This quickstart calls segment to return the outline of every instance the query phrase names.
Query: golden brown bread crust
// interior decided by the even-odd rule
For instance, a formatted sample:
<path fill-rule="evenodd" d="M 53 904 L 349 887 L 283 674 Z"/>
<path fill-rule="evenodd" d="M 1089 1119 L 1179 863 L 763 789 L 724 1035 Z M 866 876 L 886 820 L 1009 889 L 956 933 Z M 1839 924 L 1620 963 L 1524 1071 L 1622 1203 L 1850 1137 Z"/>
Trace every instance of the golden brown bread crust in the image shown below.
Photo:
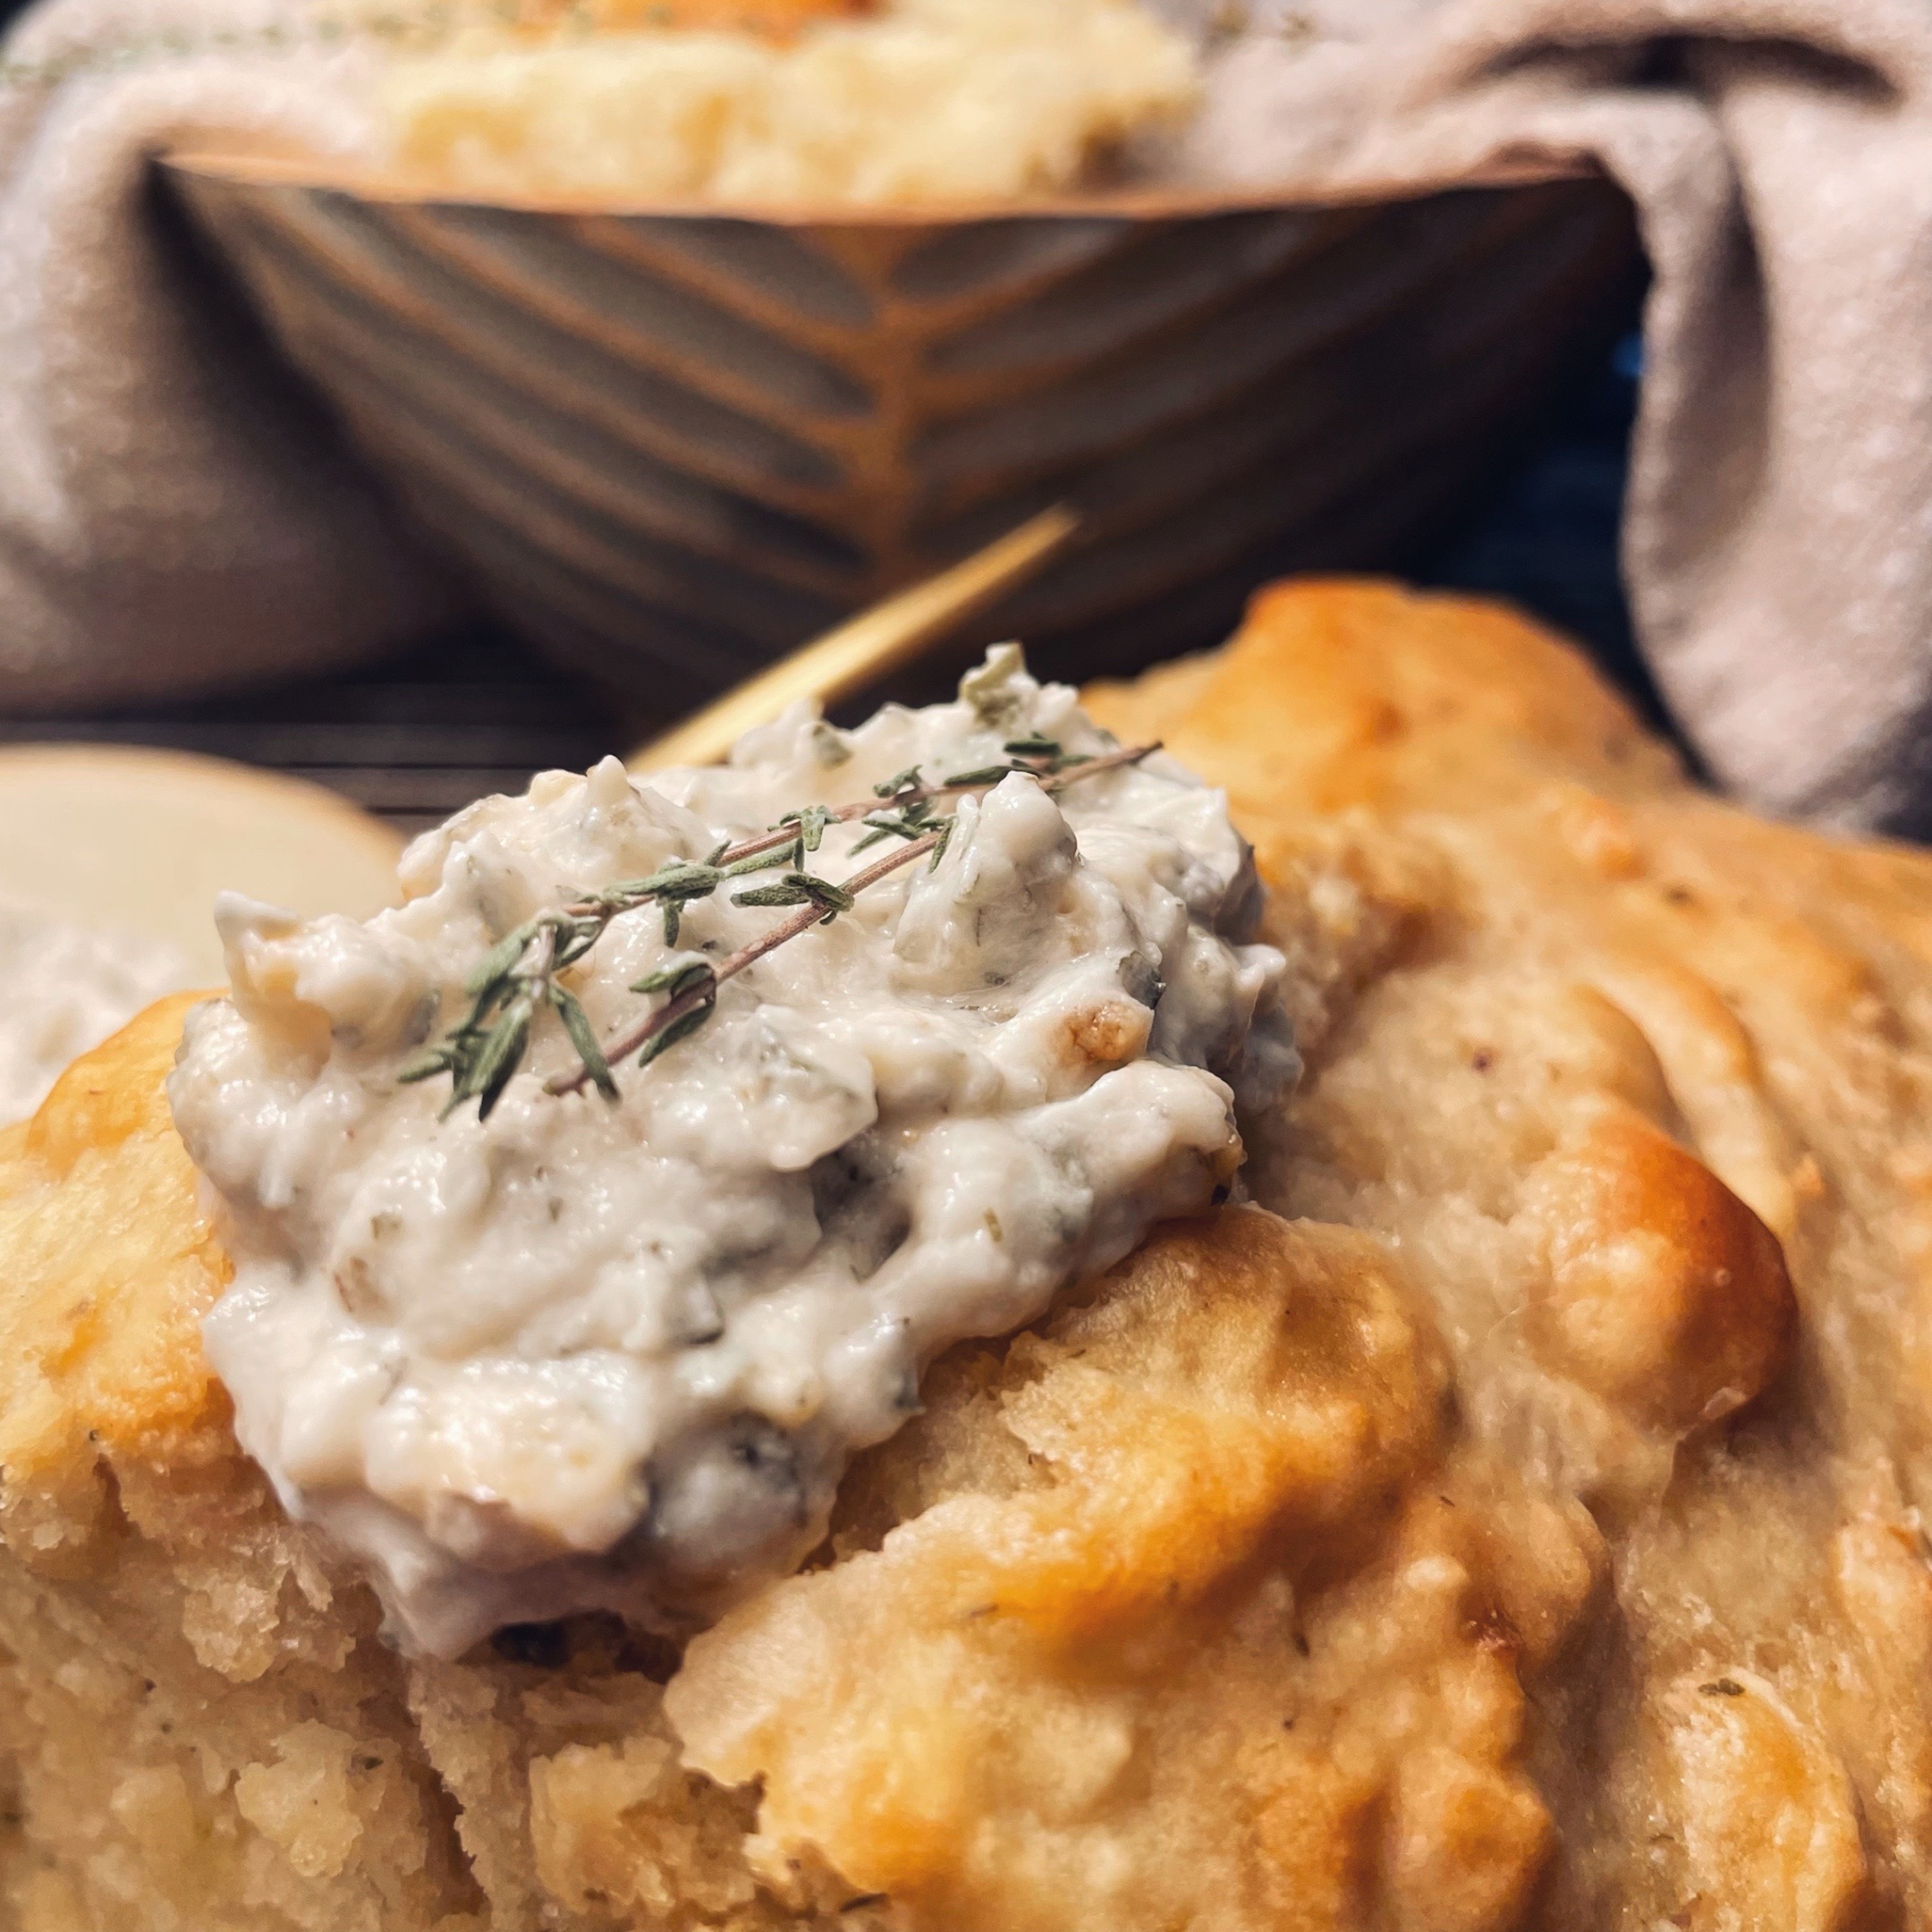
<path fill-rule="evenodd" d="M 1932 1659 L 1932 1581 L 1919 1513 L 1932 1462 L 1932 859 L 1901 848 L 1840 843 L 1747 818 L 1690 787 L 1571 653 L 1505 612 L 1360 586 L 1308 584 L 1264 593 L 1229 652 L 1097 699 L 1116 730 L 1159 728 L 1175 751 L 1225 778 L 1292 921 L 1293 880 L 1351 875 L 1335 917 L 1360 934 L 1338 991 L 1310 1018 L 1311 1077 L 1259 1157 L 1256 1191 L 1274 1207 L 1377 1231 L 1396 1242 L 1455 1348 L 1458 1397 L 1472 1428 L 1543 1485 L 1585 1499 L 1611 1538 L 1614 1603 L 1594 1622 L 1592 1668 L 1537 1683 L 1531 1764 L 1564 1843 L 1538 1915 L 1548 1925 L 1835 1926 L 1932 1923 L 1932 1734 L 1924 1665 Z M 1739 1202 L 1782 1242 L 1783 1267 Z"/>
<path fill-rule="evenodd" d="M 1097 710 L 1226 783 L 1276 892 L 1275 936 L 1297 960 L 1309 1076 L 1288 1114 L 1253 1133 L 1254 1209 L 1170 1230 L 1030 1336 L 954 1352 L 929 1378 L 927 1415 L 853 1471 L 832 1550 L 677 1658 L 598 1623 L 525 1634 L 459 1665 L 406 1667 L 377 1642 L 369 1598 L 278 1515 L 233 1445 L 193 1326 L 224 1271 L 157 1091 L 180 1012 L 155 1013 L 71 1073 L 34 1123 L 0 1143 L 0 1927 L 398 1931 L 872 1923 L 1015 1932 L 1154 1928 L 1851 1928 L 1932 1925 L 1932 1580 L 1917 1510 L 1932 1447 L 1932 860 L 1762 825 L 1699 794 L 1572 654 L 1502 610 L 1360 584 L 1266 592 L 1229 652 L 1094 694 Z"/>
<path fill-rule="evenodd" d="M 226 1398 L 199 1357 L 198 1320 L 228 1280 L 228 1264 L 196 1204 L 193 1168 L 173 1131 L 161 1083 L 173 1060 L 183 1017 L 201 995 L 164 999 L 128 1028 L 106 1063 L 90 1055 L 68 1071 L 35 1118 L 0 1137 L 0 1252 L 6 1256 L 10 1291 L 0 1301 L 0 1463 L 13 1489 L 92 1472 L 91 1445 L 113 1457 L 137 1454 L 165 1469 L 232 1454 Z M 112 1220 L 96 1219 L 106 1196 L 115 1204 Z"/>
<path fill-rule="evenodd" d="M 960 1387 L 979 1405 L 960 1462 L 982 1462 L 991 1430 L 1013 1439 L 1014 1488 L 976 1468 L 967 1493 L 939 1492 L 880 1545 L 772 1592 L 694 1644 L 666 1701 L 689 1756 L 724 1781 L 763 1780 L 765 1831 L 816 1846 L 865 1890 L 890 1893 L 913 1924 L 1060 1932 L 1209 1922 L 1233 1932 L 1306 1923 L 1490 1924 L 1510 1919 L 1531 1896 L 1550 1846 L 1550 1818 L 1520 1766 L 1525 1705 L 1513 1666 L 1518 1648 L 1557 1648 L 1596 1585 L 1600 1546 L 1587 1516 L 1543 1504 L 1453 1434 L 1440 1347 L 1379 1247 L 1352 1233 L 1234 1208 L 1212 1222 L 1165 1230 L 1088 1305 L 1068 1308 L 1009 1349 L 961 1352 L 942 1372 L 919 1436 L 881 1460 L 901 1470 L 961 1426 Z"/>

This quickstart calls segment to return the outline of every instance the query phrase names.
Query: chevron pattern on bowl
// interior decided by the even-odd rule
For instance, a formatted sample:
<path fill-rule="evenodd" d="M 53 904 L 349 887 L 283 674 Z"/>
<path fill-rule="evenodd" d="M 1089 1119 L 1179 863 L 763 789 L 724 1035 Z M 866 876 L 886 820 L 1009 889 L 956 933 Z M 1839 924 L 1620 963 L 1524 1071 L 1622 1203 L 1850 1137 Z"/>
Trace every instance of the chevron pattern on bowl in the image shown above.
<path fill-rule="evenodd" d="M 289 179 L 289 170 L 177 157 L 168 174 L 292 360 L 321 390 L 374 470 L 506 615 L 562 657 L 668 712 L 716 689 L 884 592 L 957 558 L 1053 500 L 1072 500 L 1086 518 L 1080 544 L 977 625 L 979 637 L 1021 633 L 1063 674 L 1122 669 L 1215 638 L 1256 580 L 1285 568 L 1373 565 L 1452 507 L 1519 439 L 1580 341 L 1599 339 L 1624 313 L 1638 257 L 1627 204 L 1596 179 L 1463 190 L 1419 199 L 1339 208 L 1059 208 L 976 218 L 796 220 L 490 208 Z"/>

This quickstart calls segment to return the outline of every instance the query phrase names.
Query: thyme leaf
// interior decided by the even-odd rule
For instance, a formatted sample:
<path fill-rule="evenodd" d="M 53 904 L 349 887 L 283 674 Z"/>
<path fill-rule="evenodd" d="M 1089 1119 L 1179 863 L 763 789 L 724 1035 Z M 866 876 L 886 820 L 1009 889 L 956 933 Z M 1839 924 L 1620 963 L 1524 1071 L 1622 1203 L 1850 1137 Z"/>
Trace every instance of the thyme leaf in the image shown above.
<path fill-rule="evenodd" d="M 939 822 L 932 811 L 929 800 L 922 799 L 919 802 L 907 805 L 897 812 L 869 812 L 863 821 L 871 830 L 852 847 L 854 856 L 887 837 L 895 835 L 910 841 L 923 835 Z"/>
<path fill-rule="evenodd" d="M 790 844 L 779 845 L 767 852 L 748 857 L 723 868 L 724 877 L 734 877 L 785 865 L 801 866 L 803 861 L 803 840 L 799 836 Z"/>
<path fill-rule="evenodd" d="M 686 953 L 678 956 L 663 967 L 633 983 L 629 990 L 640 994 L 665 993 L 674 998 L 716 979 L 711 961 L 700 954 Z"/>
<path fill-rule="evenodd" d="M 562 1022 L 567 1036 L 592 1082 L 606 1100 L 614 1103 L 621 1097 L 609 1065 L 588 1014 L 576 996 L 566 988 L 553 982 L 547 995 Z"/>
<path fill-rule="evenodd" d="M 509 979 L 535 935 L 534 922 L 528 922 L 513 931 L 490 950 L 467 977 L 464 982 L 464 991 L 481 1000 Z"/>
<path fill-rule="evenodd" d="M 834 816 L 829 808 L 815 803 L 800 810 L 785 814 L 779 821 L 776 829 L 793 825 L 797 826 L 804 852 L 814 852 L 819 849 L 824 832 L 834 820 Z"/>
<path fill-rule="evenodd" d="M 828 918 L 851 910 L 855 902 L 852 894 L 830 881 L 800 871 L 792 871 L 781 883 L 733 894 L 733 903 L 739 906 L 780 907 L 813 903 L 824 909 Z"/>
<path fill-rule="evenodd" d="M 648 1064 L 673 1046 L 695 1032 L 708 1021 L 715 1010 L 714 1004 L 708 1002 L 677 1018 L 642 1043 L 637 1052 L 637 1063 L 640 1068 Z"/>

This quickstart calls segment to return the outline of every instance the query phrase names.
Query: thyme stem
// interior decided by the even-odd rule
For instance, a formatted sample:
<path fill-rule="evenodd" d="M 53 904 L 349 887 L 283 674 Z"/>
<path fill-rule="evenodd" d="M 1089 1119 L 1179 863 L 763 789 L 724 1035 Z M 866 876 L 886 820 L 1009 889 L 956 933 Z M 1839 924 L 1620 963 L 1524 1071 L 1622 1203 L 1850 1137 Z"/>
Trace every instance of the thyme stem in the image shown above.
<path fill-rule="evenodd" d="M 1145 745 L 1121 749 L 1081 760 L 1055 774 L 1042 780 L 1043 787 L 1049 794 L 1056 794 L 1075 783 L 1110 770 L 1139 763 L 1161 749 L 1161 741 L 1156 741 Z M 961 788 L 979 790 L 984 787 Z"/>
<path fill-rule="evenodd" d="M 826 913 L 818 905 L 809 905 L 780 922 L 716 966 L 709 982 L 679 995 L 605 1048 L 606 1062 L 614 1066 L 641 1048 L 678 1021 L 715 1000 L 717 987 L 826 919 Z M 901 848 L 842 883 L 844 892 L 855 895 L 914 860 L 937 849 L 944 835 L 935 832 Z M 575 1072 L 555 1076 L 544 1089 L 553 1096 L 563 1096 L 580 1090 L 593 1078 L 589 1066 L 580 1066 Z"/>

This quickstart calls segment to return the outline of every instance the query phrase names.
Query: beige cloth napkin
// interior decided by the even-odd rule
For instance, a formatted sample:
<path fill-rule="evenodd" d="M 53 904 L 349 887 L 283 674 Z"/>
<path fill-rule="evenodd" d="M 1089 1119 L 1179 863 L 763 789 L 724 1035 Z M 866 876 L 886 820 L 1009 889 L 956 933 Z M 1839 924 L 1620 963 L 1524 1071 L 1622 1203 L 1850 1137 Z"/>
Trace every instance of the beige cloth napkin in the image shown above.
<path fill-rule="evenodd" d="M 354 152 L 369 136 L 357 105 L 360 53 L 276 46 L 298 18 L 288 0 L 55 0 L 29 13 L 8 38 L 0 66 L 0 710 L 168 693 L 341 663 L 422 629 L 450 608 L 450 595 L 405 548 L 385 506 L 226 302 L 217 300 L 148 176 L 152 153 L 199 136 L 277 135 L 328 151 Z"/>
<path fill-rule="evenodd" d="M 1910 0 L 1332 0 L 1295 10 L 1315 32 L 1254 39 L 1224 57 L 1191 161 L 1204 174 L 1322 184 L 1447 180 L 1495 159 L 1593 157 L 1633 196 L 1656 278 L 1646 319 L 1646 373 L 1624 522 L 1624 568 L 1640 642 L 1673 709 L 1716 775 L 1749 800 L 1778 809 L 1932 837 L 1932 6 Z"/>
<path fill-rule="evenodd" d="M 1444 184 L 1499 161 L 1598 162 L 1632 194 L 1656 273 L 1624 555 L 1640 637 L 1669 701 L 1715 771 L 1745 797 L 1781 810 L 1932 835 L 1932 7 L 1903 0 L 1255 0 L 1253 29 L 1215 57 L 1207 110 L 1182 159 L 1200 178 L 1327 191 Z M 148 691 L 343 659 L 429 620 L 446 595 L 394 534 L 378 499 L 251 361 L 192 275 L 144 182 L 144 157 L 173 140 L 267 130 L 348 150 L 369 137 L 356 105 L 359 55 L 265 51 L 259 30 L 291 13 L 289 0 L 44 0 L 8 44 L 13 64 L 84 55 L 74 72 L 0 92 L 0 707 Z M 171 30 L 194 52 L 154 48 Z"/>

